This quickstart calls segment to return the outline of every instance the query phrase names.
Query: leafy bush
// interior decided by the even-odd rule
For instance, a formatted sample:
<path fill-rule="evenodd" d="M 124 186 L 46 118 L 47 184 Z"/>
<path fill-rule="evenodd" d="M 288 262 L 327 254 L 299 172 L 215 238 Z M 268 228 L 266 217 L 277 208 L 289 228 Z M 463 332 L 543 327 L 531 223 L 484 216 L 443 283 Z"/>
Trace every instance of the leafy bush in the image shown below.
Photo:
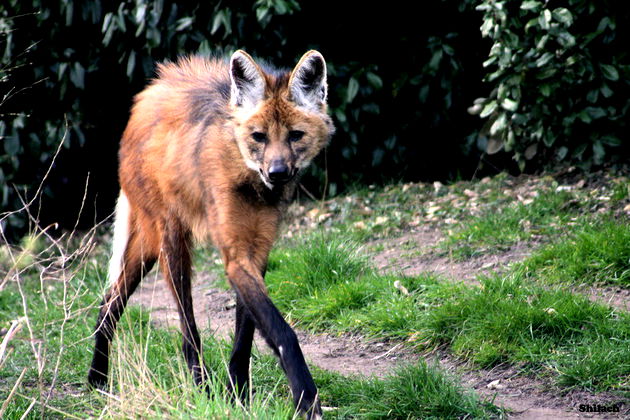
<path fill-rule="evenodd" d="M 494 41 L 488 58 L 483 64 L 489 73 L 484 77 L 493 89 L 488 97 L 478 99 L 470 111 L 488 119 L 480 136 L 490 154 L 502 149 L 513 154 L 522 169 L 531 161 L 534 168 L 553 161 L 581 162 L 587 165 L 603 163 L 605 158 L 621 154 L 620 147 L 627 136 L 630 101 L 630 56 L 627 52 L 629 7 L 622 2 L 589 0 L 543 1 L 534 0 L 514 1 L 482 0 L 476 9 L 483 12 L 482 35 Z"/>

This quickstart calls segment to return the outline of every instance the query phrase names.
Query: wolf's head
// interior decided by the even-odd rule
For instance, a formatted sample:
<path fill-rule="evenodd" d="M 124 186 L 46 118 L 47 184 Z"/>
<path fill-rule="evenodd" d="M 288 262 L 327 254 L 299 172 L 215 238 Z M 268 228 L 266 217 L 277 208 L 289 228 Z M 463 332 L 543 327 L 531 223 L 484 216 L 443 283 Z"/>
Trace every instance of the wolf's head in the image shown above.
<path fill-rule="evenodd" d="M 327 77 L 325 60 L 319 52 L 313 50 L 306 53 L 291 72 L 280 72 L 263 69 L 244 51 L 238 50 L 232 56 L 230 62 L 231 94 L 230 103 L 236 138 L 240 151 L 247 166 L 258 173 L 266 186 L 272 188 L 284 185 L 302 169 L 308 166 L 311 161 L 328 143 L 334 129 L 331 119 L 327 114 Z"/>

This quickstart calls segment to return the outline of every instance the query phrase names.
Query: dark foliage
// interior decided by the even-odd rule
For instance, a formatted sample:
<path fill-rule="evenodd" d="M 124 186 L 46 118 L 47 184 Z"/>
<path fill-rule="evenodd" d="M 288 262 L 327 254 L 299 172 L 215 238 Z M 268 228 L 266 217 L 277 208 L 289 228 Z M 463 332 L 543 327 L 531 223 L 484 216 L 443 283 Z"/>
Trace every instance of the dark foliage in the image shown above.
<path fill-rule="evenodd" d="M 155 63 L 189 53 L 226 55 L 240 47 L 277 65 L 289 67 L 309 48 L 319 49 L 329 62 L 330 105 L 338 131 L 331 145 L 302 181 L 315 196 L 337 193 L 352 184 L 405 180 L 453 179 L 500 169 L 516 170 L 515 160 L 522 163 L 537 143 L 537 160 L 526 168 L 534 171 L 551 156 L 599 163 L 620 153 L 628 96 L 628 59 L 625 47 L 627 12 L 618 2 L 570 1 L 572 18 L 557 5 L 523 1 L 468 0 L 463 2 L 436 0 L 424 2 L 420 10 L 414 5 L 367 6 L 358 2 L 259 0 L 255 2 L 188 2 L 137 0 L 120 2 L 63 0 L 53 3 L 36 0 L 7 0 L 0 5 L 0 32 L 2 49 L 0 123 L 3 153 L 0 157 L 0 208 L 4 211 L 20 207 L 20 198 L 34 194 L 62 138 L 65 146 L 56 160 L 43 193 L 41 222 L 73 226 L 86 190 L 87 200 L 81 221 L 84 227 L 110 214 L 116 194 L 117 144 L 127 119 L 133 95 L 141 90 L 154 74 Z M 538 71 L 554 68 L 558 71 L 548 78 L 514 78 L 532 59 L 526 52 L 548 31 L 550 40 L 534 60 L 550 58 Z M 15 235 L 27 229 L 26 220 L 15 217 L 3 220 L 5 235 Z M 509 33 L 522 33 L 511 47 L 515 58 L 508 63 L 492 43 L 514 41 Z M 492 121 L 478 137 L 483 121 L 466 112 L 476 98 L 490 91 L 490 97 L 478 100 L 477 110 Z M 560 71 L 570 56 L 585 68 L 581 74 Z M 489 137 L 506 151 L 488 158 L 485 153 Z M 550 9 L 552 26 L 561 29 L 545 30 L 546 9 Z M 582 23 L 582 14 L 588 22 L 602 18 L 594 36 L 592 24 Z M 496 9 L 502 3 L 508 16 L 504 20 Z M 540 23 L 524 27 L 534 14 Z M 569 41 L 565 32 L 574 38 L 575 46 L 561 45 Z M 578 86 L 573 97 L 565 94 L 574 86 Z M 521 97 L 506 96 L 508 92 L 521 92 Z M 584 72 L 595 75 L 587 81 Z"/>
<path fill-rule="evenodd" d="M 490 153 L 503 149 L 512 154 L 522 170 L 556 162 L 576 163 L 588 168 L 628 156 L 628 121 L 630 105 L 630 55 L 627 46 L 630 41 L 630 8 L 627 2 L 591 0 L 540 1 L 536 0 L 516 1 L 483 0 L 477 7 L 484 15 L 481 29 L 483 36 L 493 41 L 489 56 L 484 65 L 487 69 L 485 80 L 493 87 L 489 97 L 478 99 L 470 111 L 488 119 L 480 138 Z"/>

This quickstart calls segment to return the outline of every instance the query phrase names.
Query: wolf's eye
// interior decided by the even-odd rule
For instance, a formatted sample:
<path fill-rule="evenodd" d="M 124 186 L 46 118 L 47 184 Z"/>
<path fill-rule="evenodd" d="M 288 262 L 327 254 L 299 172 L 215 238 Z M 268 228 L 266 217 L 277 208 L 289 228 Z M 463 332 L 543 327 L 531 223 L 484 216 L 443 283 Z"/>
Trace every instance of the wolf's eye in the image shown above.
<path fill-rule="evenodd" d="M 305 133 L 303 131 L 295 130 L 291 130 L 293 131 L 289 131 L 288 140 L 291 142 L 295 142 L 299 141 L 303 137 Z"/>
<path fill-rule="evenodd" d="M 267 138 L 266 134 L 261 132 L 253 132 L 252 134 L 252 138 L 257 142 L 262 142 L 260 143 L 266 142 Z"/>

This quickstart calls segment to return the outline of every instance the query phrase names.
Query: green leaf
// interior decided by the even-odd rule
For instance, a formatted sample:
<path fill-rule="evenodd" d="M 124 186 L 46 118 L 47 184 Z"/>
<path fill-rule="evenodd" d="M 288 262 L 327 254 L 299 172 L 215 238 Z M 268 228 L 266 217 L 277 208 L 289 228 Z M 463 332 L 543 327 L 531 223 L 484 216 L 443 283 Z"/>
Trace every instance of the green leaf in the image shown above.
<path fill-rule="evenodd" d="M 523 172 L 525 171 L 526 163 L 526 162 L 523 158 L 522 160 L 519 153 L 515 153 L 513 158 L 516 160 L 520 171 Z"/>
<path fill-rule="evenodd" d="M 497 102 L 493 100 L 486 103 L 486 104 L 480 114 L 480 118 L 485 118 L 492 114 L 496 109 L 497 107 Z"/>
<path fill-rule="evenodd" d="M 380 113 L 380 107 L 378 104 L 374 103 L 367 103 L 362 106 L 361 109 L 367 113 L 378 114 Z"/>
<path fill-rule="evenodd" d="M 109 12 L 104 16 L 101 32 L 106 32 L 112 22 L 113 13 Z"/>
<path fill-rule="evenodd" d="M 544 66 L 549 63 L 549 62 L 554 56 L 555 55 L 549 52 L 545 52 L 543 55 L 536 60 L 535 65 L 539 68 Z"/>
<path fill-rule="evenodd" d="M 61 80 L 63 77 L 68 67 L 68 63 L 66 62 L 60 62 L 58 66 L 57 76 L 58 80 Z"/>
<path fill-rule="evenodd" d="M 522 9 L 520 10 L 534 10 L 538 8 L 543 5 L 538 1 L 532 0 L 527 0 L 522 3 L 520 8 Z"/>
<path fill-rule="evenodd" d="M 554 143 L 557 137 L 550 132 L 547 132 L 546 135 L 543 136 L 543 140 L 544 144 L 548 147 L 551 147 Z"/>
<path fill-rule="evenodd" d="M 602 85 L 600 89 L 600 91 L 605 98 L 610 98 L 613 94 L 614 93 L 609 87 L 606 83 L 602 83 Z"/>
<path fill-rule="evenodd" d="M 599 164 L 602 162 L 605 155 L 605 150 L 601 142 L 597 141 L 595 141 L 592 146 L 594 161 L 595 159 L 595 163 Z"/>
<path fill-rule="evenodd" d="M 107 26 L 105 31 L 105 22 L 103 26 L 105 34 L 102 41 L 105 46 L 109 46 L 115 30 L 116 30 L 116 25 L 115 20 L 111 19 L 111 17 L 114 15 L 108 14 L 109 18 L 110 16 L 110 22 Z M 107 20 L 107 15 L 106 17 L 106 22 Z"/>
<path fill-rule="evenodd" d="M 518 102 L 506 97 L 502 102 L 501 105 L 504 109 L 509 111 L 514 112 L 517 110 L 518 106 Z"/>
<path fill-rule="evenodd" d="M 490 138 L 486 146 L 486 152 L 490 155 L 495 154 L 501 150 L 504 146 L 504 141 L 500 138 Z"/>
<path fill-rule="evenodd" d="M 497 98 L 500 102 L 501 101 L 506 98 L 508 92 L 508 88 L 505 83 L 500 83 L 498 87 L 497 94 Z"/>
<path fill-rule="evenodd" d="M 468 108 L 467 111 L 470 115 L 479 115 L 483 108 L 483 104 L 479 103 L 475 103 L 475 104 Z"/>
<path fill-rule="evenodd" d="M 359 84 L 357 80 L 353 77 L 349 79 L 346 95 L 346 102 L 349 103 L 353 101 L 357 94 L 359 90 Z"/>
<path fill-rule="evenodd" d="M 336 109 L 334 112 L 334 114 L 338 121 L 342 123 L 345 123 L 347 120 L 346 114 L 340 109 Z"/>
<path fill-rule="evenodd" d="M 126 32 L 126 28 L 125 17 L 127 15 L 126 4 L 125 2 L 121 2 L 118 8 L 118 12 L 116 17 L 116 21 L 118 26 L 122 31 L 122 32 Z"/>
<path fill-rule="evenodd" d="M 557 40 L 560 45 L 564 48 L 569 48 L 573 47 L 576 43 L 575 37 L 571 34 L 567 32 L 563 32 L 558 35 Z"/>
<path fill-rule="evenodd" d="M 219 10 L 216 14 L 213 20 L 213 23 L 211 29 L 211 35 L 214 35 L 218 30 L 222 23 L 223 19 L 222 15 L 224 14 L 223 10 Z"/>
<path fill-rule="evenodd" d="M 440 49 L 436 51 L 435 51 L 428 65 L 430 69 L 437 70 L 439 66 L 441 59 L 442 59 L 443 51 L 444 50 Z"/>
<path fill-rule="evenodd" d="M 611 25 L 611 21 L 609 17 L 607 16 L 603 18 L 599 22 L 597 30 L 598 32 L 602 32 L 608 27 L 613 27 L 615 26 Z"/>
<path fill-rule="evenodd" d="M 543 50 L 550 37 L 549 34 L 546 34 L 542 36 L 538 42 L 537 41 L 536 48 L 539 50 Z"/>
<path fill-rule="evenodd" d="M 282 0 L 276 0 L 275 5 L 274 3 L 274 8 L 277 14 L 281 15 L 286 14 L 288 10 L 287 7 L 286 3 Z"/>
<path fill-rule="evenodd" d="M 366 77 L 369 83 L 376 89 L 381 89 L 383 85 L 382 79 L 376 74 L 371 72 L 366 72 Z"/>
<path fill-rule="evenodd" d="M 4 137 L 3 141 L 4 145 L 4 149 L 8 156 L 14 156 L 18 154 L 20 144 L 19 139 L 17 135 L 13 135 L 13 136 Z"/>
<path fill-rule="evenodd" d="M 494 26 L 494 22 L 493 19 L 489 18 L 485 18 L 482 25 L 481 24 L 480 30 L 483 37 L 487 37 Z"/>
<path fill-rule="evenodd" d="M 567 155 L 568 151 L 568 148 L 564 146 L 562 146 L 556 150 L 556 159 L 559 161 L 563 160 Z"/>
<path fill-rule="evenodd" d="M 547 79 L 553 76 L 557 73 L 557 69 L 553 67 L 548 67 L 543 69 L 536 74 L 536 79 L 541 80 Z"/>
<path fill-rule="evenodd" d="M 495 56 L 491 56 L 491 57 L 484 61 L 482 64 L 483 67 L 487 67 L 491 65 L 497 61 L 497 57 Z"/>
<path fill-rule="evenodd" d="M 191 17 L 184 17 L 177 20 L 176 25 L 175 31 L 179 32 L 184 30 L 192 26 L 193 22 L 193 18 Z M 214 23 L 216 23 L 216 19 L 217 17 L 215 15 L 215 19 Z M 215 30 L 213 25 L 213 30 L 213 34 Z"/>
<path fill-rule="evenodd" d="M 578 118 L 583 122 L 587 124 L 591 123 L 592 121 L 592 119 L 588 112 L 586 110 L 582 110 L 578 115 Z"/>
<path fill-rule="evenodd" d="M 542 95 L 546 97 L 549 97 L 551 93 L 551 85 L 547 83 L 539 85 L 539 89 Z"/>
<path fill-rule="evenodd" d="M 134 70 L 135 70 L 136 57 L 136 53 L 135 51 L 131 51 L 128 58 L 126 72 L 128 78 L 132 80 Z"/>
<path fill-rule="evenodd" d="M 588 102 L 593 103 L 597 102 L 597 100 L 599 95 L 599 91 L 598 89 L 594 89 L 590 91 L 589 91 L 586 97 Z"/>
<path fill-rule="evenodd" d="M 537 26 L 539 26 L 539 19 L 537 18 L 532 18 L 534 19 L 530 19 L 525 26 L 525 32 L 529 32 L 530 28 Z"/>
<path fill-rule="evenodd" d="M 570 26 L 573 22 L 573 16 L 569 10 L 565 8 L 561 7 L 554 9 L 552 13 L 554 19 L 559 22 L 567 26 Z"/>
<path fill-rule="evenodd" d="M 269 12 L 269 8 L 266 6 L 261 6 L 256 9 L 256 15 L 257 21 L 263 23 Z"/>
<path fill-rule="evenodd" d="M 501 114 L 495 121 L 492 125 L 490 129 L 490 135 L 493 136 L 502 131 L 506 128 L 507 124 L 507 118 L 505 113 L 501 113 Z"/>
<path fill-rule="evenodd" d="M 605 110 L 603 108 L 597 107 L 589 107 L 585 108 L 585 110 L 592 119 L 597 119 L 605 117 L 607 115 Z"/>
<path fill-rule="evenodd" d="M 602 143 L 611 146 L 616 147 L 621 146 L 622 142 L 622 140 L 615 136 L 609 135 L 608 136 L 604 136 L 599 139 Z"/>
<path fill-rule="evenodd" d="M 525 149 L 524 154 L 524 156 L 526 160 L 531 160 L 537 153 L 538 143 L 533 143 Z"/>
<path fill-rule="evenodd" d="M 612 81 L 617 81 L 619 78 L 619 74 L 616 68 L 612 65 L 604 64 L 600 64 L 600 68 L 604 77 Z"/>
<path fill-rule="evenodd" d="M 75 62 L 73 67 L 71 68 L 70 75 L 70 80 L 76 87 L 80 89 L 84 89 L 84 84 L 85 70 L 79 62 Z"/>
<path fill-rule="evenodd" d="M 146 13 L 147 5 L 148 4 L 139 4 L 137 7 L 134 17 L 136 23 L 140 23 L 140 22 L 144 21 Z"/>
<path fill-rule="evenodd" d="M 74 6 L 73 8 L 74 2 L 68 2 L 66 5 L 66 23 L 65 21 L 66 26 L 72 26 L 74 8 Z"/>
<path fill-rule="evenodd" d="M 545 9 L 538 19 L 541 29 L 545 30 L 549 30 L 550 28 L 551 16 L 551 12 L 547 9 Z"/>
<path fill-rule="evenodd" d="M 422 103 L 426 103 L 429 93 L 430 89 L 430 85 L 426 84 L 424 85 L 423 85 L 418 94 L 419 100 Z"/>

